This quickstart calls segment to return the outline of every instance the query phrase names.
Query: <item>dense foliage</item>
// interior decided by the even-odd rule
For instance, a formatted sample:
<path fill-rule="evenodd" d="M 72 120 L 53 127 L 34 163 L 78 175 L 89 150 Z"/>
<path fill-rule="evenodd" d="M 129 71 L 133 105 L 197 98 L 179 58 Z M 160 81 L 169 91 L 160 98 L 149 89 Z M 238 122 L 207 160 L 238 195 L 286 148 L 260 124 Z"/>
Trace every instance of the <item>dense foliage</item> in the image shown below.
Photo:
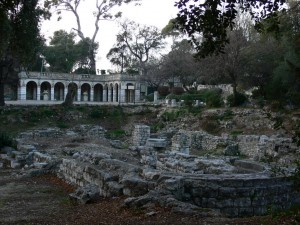
<path fill-rule="evenodd" d="M 255 20 L 257 29 L 260 30 L 266 29 L 271 30 L 278 30 L 278 12 L 286 1 L 287 0 L 264 1 L 266 0 L 233 0 L 229 1 L 223 0 L 207 0 L 203 1 L 195 0 L 179 0 L 175 2 L 179 10 L 176 20 L 177 26 L 185 32 L 189 36 L 196 47 L 198 52 L 198 55 L 204 57 L 213 53 L 224 52 L 225 44 L 229 42 L 228 35 L 228 28 L 232 29 L 234 28 L 239 11 L 248 12 L 253 20 Z M 267 24 L 261 22 L 264 20 L 268 20 L 267 28 L 263 27 Z"/>
<path fill-rule="evenodd" d="M 48 18 L 49 14 L 40 7 L 37 0 L 19 0 L 15 1 L 3 0 L 0 3 L 0 105 L 4 105 L 4 84 L 11 81 L 16 82 L 18 69 L 22 68 L 27 68 L 34 60 L 40 48 L 42 41 L 39 24 L 43 16 Z"/>

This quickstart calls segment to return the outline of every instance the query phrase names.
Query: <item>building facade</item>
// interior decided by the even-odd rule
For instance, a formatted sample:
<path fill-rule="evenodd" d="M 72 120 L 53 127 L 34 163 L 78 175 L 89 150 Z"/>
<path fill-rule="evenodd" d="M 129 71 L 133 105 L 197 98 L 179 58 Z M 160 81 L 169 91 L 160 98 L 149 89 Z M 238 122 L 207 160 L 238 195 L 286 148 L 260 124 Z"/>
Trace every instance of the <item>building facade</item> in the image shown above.
<path fill-rule="evenodd" d="M 82 74 L 73 74 L 53 73 L 47 72 L 43 73 L 37 72 L 26 72 L 24 71 L 19 74 L 19 84 L 17 90 L 17 100 L 58 101 L 64 101 L 68 91 L 71 87 L 76 90 L 74 101 L 83 102 L 99 102 L 132 103 L 140 102 L 144 95 L 146 95 L 146 87 L 140 81 L 139 76 L 133 76 L 125 74 L 94 75 Z"/>

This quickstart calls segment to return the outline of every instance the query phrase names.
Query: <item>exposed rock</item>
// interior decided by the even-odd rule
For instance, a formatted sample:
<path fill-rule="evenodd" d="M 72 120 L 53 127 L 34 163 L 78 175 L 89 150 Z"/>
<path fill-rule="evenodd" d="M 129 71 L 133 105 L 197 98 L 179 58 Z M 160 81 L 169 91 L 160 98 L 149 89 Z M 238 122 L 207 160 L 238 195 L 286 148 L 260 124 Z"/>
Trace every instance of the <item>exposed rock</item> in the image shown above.
<path fill-rule="evenodd" d="M 111 146 L 118 149 L 125 149 L 126 147 L 126 146 L 122 141 L 118 140 L 111 140 L 110 143 Z"/>

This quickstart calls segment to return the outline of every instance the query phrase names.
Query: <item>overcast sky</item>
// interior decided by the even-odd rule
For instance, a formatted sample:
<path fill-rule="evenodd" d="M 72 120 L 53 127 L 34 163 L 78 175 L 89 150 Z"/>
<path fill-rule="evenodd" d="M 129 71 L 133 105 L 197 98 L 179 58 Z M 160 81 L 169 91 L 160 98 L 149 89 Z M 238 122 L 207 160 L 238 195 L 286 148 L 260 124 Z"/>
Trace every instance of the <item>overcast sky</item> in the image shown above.
<path fill-rule="evenodd" d="M 167 24 L 170 19 L 175 17 L 178 10 L 174 6 L 175 0 L 141 0 L 141 6 L 134 6 L 134 3 L 122 7 L 118 10 L 123 12 L 122 20 L 127 19 L 132 20 L 140 24 L 151 25 L 155 26 L 161 29 Z M 119 31 L 117 21 L 101 21 L 99 32 L 96 39 L 99 43 L 99 50 L 96 58 L 97 62 L 97 69 L 112 69 L 110 62 L 106 59 L 106 55 L 115 42 L 117 32 Z M 46 38 L 52 36 L 54 31 L 61 29 L 70 32 L 73 27 L 76 28 L 75 18 L 72 13 L 67 12 L 62 15 L 62 20 L 57 21 L 57 17 L 53 15 L 50 21 L 45 21 L 42 25 L 42 32 Z M 92 14 L 95 3 L 95 0 L 84 0 L 80 6 L 80 14 L 82 25 L 82 31 L 90 37 L 94 31 L 94 19 Z"/>

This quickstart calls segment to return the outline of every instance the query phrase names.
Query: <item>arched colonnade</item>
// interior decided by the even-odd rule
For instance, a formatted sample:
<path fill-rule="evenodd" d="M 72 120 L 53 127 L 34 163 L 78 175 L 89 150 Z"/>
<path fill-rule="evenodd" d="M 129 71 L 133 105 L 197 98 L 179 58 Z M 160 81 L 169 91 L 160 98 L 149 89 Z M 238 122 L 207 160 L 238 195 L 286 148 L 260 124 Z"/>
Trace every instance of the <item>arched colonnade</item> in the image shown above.
<path fill-rule="evenodd" d="M 33 100 L 64 101 L 67 93 L 67 90 L 72 88 L 75 92 L 74 101 L 91 102 L 112 102 L 133 103 L 139 100 L 139 93 L 136 89 L 136 84 L 132 82 L 111 82 L 107 83 L 97 82 L 98 83 L 90 82 L 78 82 L 62 81 L 56 80 L 56 81 L 28 79 L 28 80 L 19 81 L 21 84 L 19 88 L 19 100 Z"/>

